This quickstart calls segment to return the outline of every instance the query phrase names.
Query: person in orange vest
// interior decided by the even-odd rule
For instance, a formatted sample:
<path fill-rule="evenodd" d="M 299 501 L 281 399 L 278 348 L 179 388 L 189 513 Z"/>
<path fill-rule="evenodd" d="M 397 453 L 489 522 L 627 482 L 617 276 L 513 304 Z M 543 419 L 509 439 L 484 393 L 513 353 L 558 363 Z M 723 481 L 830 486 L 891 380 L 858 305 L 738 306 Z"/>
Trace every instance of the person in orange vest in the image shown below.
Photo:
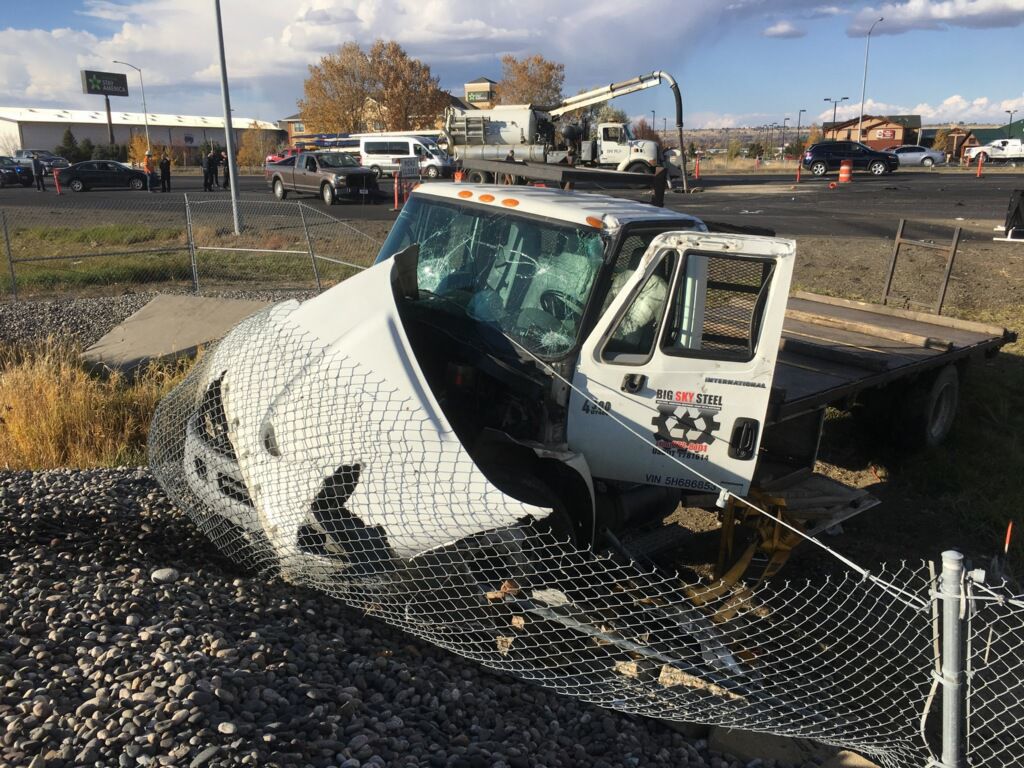
<path fill-rule="evenodd" d="M 150 192 L 154 192 L 152 182 L 155 171 L 151 152 L 147 150 L 145 154 L 144 165 L 144 170 L 147 180 L 147 187 Z"/>

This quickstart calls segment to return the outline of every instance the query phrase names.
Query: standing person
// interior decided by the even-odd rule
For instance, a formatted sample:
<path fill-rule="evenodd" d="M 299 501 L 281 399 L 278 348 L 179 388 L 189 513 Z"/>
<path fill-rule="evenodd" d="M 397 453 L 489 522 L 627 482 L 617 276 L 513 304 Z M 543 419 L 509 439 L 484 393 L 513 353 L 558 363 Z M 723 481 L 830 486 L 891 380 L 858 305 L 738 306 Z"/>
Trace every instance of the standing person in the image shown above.
<path fill-rule="evenodd" d="M 211 162 L 210 158 L 212 154 L 212 152 L 205 155 L 200 155 L 200 164 L 203 176 L 203 187 L 204 191 L 212 191 L 212 180 L 210 168 Z"/>
<path fill-rule="evenodd" d="M 153 188 L 154 165 L 151 151 L 146 150 L 144 161 L 144 170 L 147 180 L 147 188 L 152 193 L 156 191 Z"/>
<path fill-rule="evenodd" d="M 230 189 L 230 169 L 227 158 L 226 151 L 221 153 L 221 161 L 224 165 L 224 179 L 222 187 L 226 190 Z"/>
<path fill-rule="evenodd" d="M 37 191 L 46 191 L 43 166 L 37 154 L 32 154 L 32 169 L 36 182 L 36 187 Z"/>
<path fill-rule="evenodd" d="M 218 176 L 218 166 L 220 161 L 220 157 L 215 151 L 211 150 L 209 157 L 209 161 L 211 177 L 211 183 L 213 187 L 220 187 Z"/>
<path fill-rule="evenodd" d="M 171 190 L 170 182 L 171 162 L 166 152 L 162 156 L 159 165 L 161 185 L 161 192 L 170 192 Z"/>

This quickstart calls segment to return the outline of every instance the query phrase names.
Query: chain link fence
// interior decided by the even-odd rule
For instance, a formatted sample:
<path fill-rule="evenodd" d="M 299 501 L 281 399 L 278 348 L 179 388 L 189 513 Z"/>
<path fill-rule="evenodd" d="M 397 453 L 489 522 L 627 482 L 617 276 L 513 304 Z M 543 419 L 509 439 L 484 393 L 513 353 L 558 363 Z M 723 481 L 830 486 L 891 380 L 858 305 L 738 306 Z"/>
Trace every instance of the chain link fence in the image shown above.
<path fill-rule="evenodd" d="M 0 271 L 0 294 L 10 298 L 47 298 L 121 293 L 135 290 L 205 292 L 238 289 L 293 290 L 306 293 L 325 289 L 373 263 L 387 222 L 351 223 L 303 202 L 240 200 L 240 232 L 235 234 L 230 199 L 193 200 L 188 197 L 140 193 L 126 199 L 93 201 L 53 196 L 43 204 L 0 207 L 0 247 L 6 263 Z M 369 226 L 377 228 L 376 237 L 362 231 Z"/>
<path fill-rule="evenodd" d="M 792 581 L 749 586 L 700 583 L 671 568 L 580 542 L 560 511 L 509 497 L 484 476 L 439 410 L 428 406 L 414 373 L 382 352 L 388 330 L 355 307 L 331 316 L 329 337 L 346 340 L 343 350 L 311 336 L 310 319 L 293 301 L 270 308 L 246 320 L 203 358 L 184 383 L 161 403 L 150 432 L 150 464 L 165 490 L 226 555 L 249 568 L 326 592 L 365 612 L 466 658 L 592 703 L 635 714 L 816 740 L 857 751 L 886 768 L 1018 765 L 1024 760 L 1019 700 L 1023 609 L 988 587 L 983 601 L 961 569 L 939 581 L 926 567 L 900 566 L 885 573 L 848 573 L 823 581 Z M 377 289 L 372 280 L 358 289 L 368 296 Z M 373 269 L 354 279 L 380 279 Z M 378 371 L 365 366 L 368 359 L 380 360 Z"/>

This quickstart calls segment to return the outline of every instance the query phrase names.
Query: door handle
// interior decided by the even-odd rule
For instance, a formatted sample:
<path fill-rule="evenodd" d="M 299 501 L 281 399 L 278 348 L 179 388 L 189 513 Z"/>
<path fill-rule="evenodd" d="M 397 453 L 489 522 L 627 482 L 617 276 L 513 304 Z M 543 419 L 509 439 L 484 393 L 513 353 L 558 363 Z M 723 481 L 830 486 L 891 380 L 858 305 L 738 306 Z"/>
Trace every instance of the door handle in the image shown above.
<path fill-rule="evenodd" d="M 753 418 L 742 417 L 735 420 L 732 432 L 728 452 L 729 457 L 741 460 L 749 460 L 754 456 L 759 430 L 759 422 Z"/>
<path fill-rule="evenodd" d="M 647 375 L 631 373 L 625 375 L 621 385 L 620 390 L 628 394 L 637 394 L 645 387 L 647 380 Z"/>

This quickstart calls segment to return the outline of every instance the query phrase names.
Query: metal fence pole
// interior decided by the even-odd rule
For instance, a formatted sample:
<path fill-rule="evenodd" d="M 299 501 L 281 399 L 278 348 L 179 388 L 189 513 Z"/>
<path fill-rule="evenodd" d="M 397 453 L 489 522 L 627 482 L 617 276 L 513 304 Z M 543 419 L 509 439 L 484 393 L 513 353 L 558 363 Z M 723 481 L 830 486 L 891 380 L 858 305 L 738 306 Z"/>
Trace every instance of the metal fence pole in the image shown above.
<path fill-rule="evenodd" d="M 963 645 L 961 613 L 962 598 L 963 556 L 959 553 L 951 550 L 942 553 L 943 566 L 940 592 L 943 600 L 942 620 L 942 757 L 942 768 L 965 768 L 963 741 L 964 734 Z"/>
<path fill-rule="evenodd" d="M 322 292 L 321 280 L 311 240 L 309 231 L 304 213 L 304 205 L 299 201 L 298 206 L 301 220 L 304 231 L 308 249 L 318 293 Z"/>
<path fill-rule="evenodd" d="M 190 202 L 186 193 L 184 197 L 187 235 L 193 282 L 194 293 L 199 295 L 199 281 L 196 251 L 193 233 L 190 206 Z"/>
<path fill-rule="evenodd" d="M 10 272 L 12 300 L 17 301 L 16 276 L 13 257 L 5 211 L 0 208 L 0 222 L 2 224 L 5 246 Z"/>

